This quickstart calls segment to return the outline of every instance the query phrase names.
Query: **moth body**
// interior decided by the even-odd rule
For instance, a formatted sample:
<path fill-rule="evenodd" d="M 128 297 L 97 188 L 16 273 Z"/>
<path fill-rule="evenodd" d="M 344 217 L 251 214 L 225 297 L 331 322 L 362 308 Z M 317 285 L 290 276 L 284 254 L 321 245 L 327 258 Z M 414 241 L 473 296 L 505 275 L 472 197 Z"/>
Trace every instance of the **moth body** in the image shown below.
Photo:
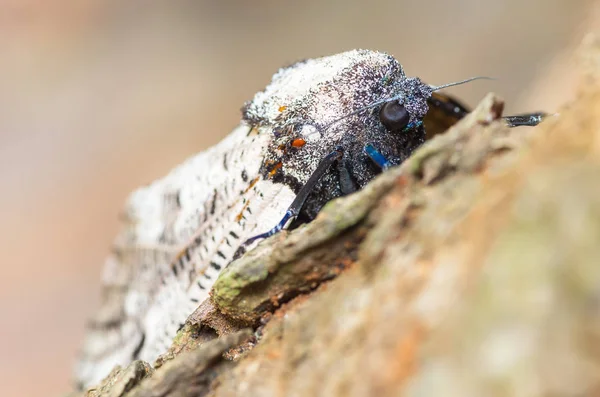
<path fill-rule="evenodd" d="M 152 362 L 169 347 L 178 330 L 208 294 L 220 271 L 228 265 L 244 241 L 271 228 L 281 220 L 288 208 L 327 155 L 338 149 L 341 154 L 312 188 L 299 214 L 303 220 L 312 220 L 326 202 L 367 184 L 382 169 L 364 149 L 368 144 L 391 164 L 400 164 L 425 140 L 422 121 L 428 110 L 427 101 L 434 90 L 418 79 L 406 77 L 400 64 L 391 55 L 365 50 L 355 50 L 333 56 L 303 61 L 278 71 L 269 85 L 244 107 L 242 122 L 219 144 L 190 158 L 167 175 L 130 195 L 125 211 L 125 224 L 104 267 L 102 307 L 89 323 L 86 341 L 76 370 L 77 381 L 85 387 L 97 383 L 117 364 L 123 366 L 136 359 Z M 401 112 L 385 116 L 387 128 L 382 122 L 381 107 L 372 104 L 390 97 L 401 106 Z M 397 131 L 389 131 L 390 126 L 399 126 Z"/>

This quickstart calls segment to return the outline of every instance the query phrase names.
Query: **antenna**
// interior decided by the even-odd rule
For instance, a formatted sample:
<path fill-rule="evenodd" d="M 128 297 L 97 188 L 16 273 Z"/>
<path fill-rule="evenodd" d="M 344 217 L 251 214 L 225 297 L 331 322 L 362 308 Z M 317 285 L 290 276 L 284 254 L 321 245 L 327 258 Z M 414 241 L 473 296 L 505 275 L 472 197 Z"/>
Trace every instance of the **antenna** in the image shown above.
<path fill-rule="evenodd" d="M 473 81 L 478 80 L 495 80 L 495 78 L 484 76 L 475 76 L 477 77 L 472 77 L 461 81 L 455 82 L 450 83 L 437 86 L 430 85 L 430 88 L 434 91 L 440 90 L 448 87 L 460 85 Z"/>
<path fill-rule="evenodd" d="M 333 125 L 344 119 L 356 114 L 360 113 L 364 111 L 378 106 L 385 103 L 403 98 L 404 94 L 402 93 L 397 95 L 379 100 L 356 110 L 349 113 L 327 124 L 320 129 L 323 132 L 330 128 Z M 492 77 L 482 76 L 476 76 L 461 81 L 445 84 L 438 86 L 429 85 L 432 90 L 432 92 L 453 86 L 461 85 L 470 82 L 477 80 L 496 80 Z"/>

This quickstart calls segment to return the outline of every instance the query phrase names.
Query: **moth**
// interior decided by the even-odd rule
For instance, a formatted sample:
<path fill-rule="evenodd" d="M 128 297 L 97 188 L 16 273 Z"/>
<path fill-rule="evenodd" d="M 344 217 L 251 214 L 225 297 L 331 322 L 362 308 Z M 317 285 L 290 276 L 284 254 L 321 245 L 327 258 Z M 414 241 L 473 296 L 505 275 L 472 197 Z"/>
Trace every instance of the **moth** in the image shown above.
<path fill-rule="evenodd" d="M 76 369 L 76 380 L 82 386 L 94 385 L 107 375 L 115 365 L 126 365 L 137 358 L 151 363 L 171 345 L 172 340 L 187 318 L 207 296 L 220 271 L 252 244 L 283 229 L 313 219 L 326 202 L 360 189 L 386 168 L 400 164 L 429 137 L 441 132 L 467 114 L 467 109 L 457 101 L 436 91 L 471 80 L 439 86 L 428 85 L 417 78 L 406 76 L 400 63 L 390 54 L 365 50 L 354 50 L 331 56 L 298 62 L 277 72 L 268 86 L 245 105 L 241 122 L 227 137 L 215 146 L 190 158 L 162 178 L 132 193 L 126 204 L 123 229 L 117 237 L 103 271 L 103 298 L 101 308 L 89 322 L 85 342 Z M 536 125 L 543 117 L 543 112 L 505 118 L 508 125 Z"/>

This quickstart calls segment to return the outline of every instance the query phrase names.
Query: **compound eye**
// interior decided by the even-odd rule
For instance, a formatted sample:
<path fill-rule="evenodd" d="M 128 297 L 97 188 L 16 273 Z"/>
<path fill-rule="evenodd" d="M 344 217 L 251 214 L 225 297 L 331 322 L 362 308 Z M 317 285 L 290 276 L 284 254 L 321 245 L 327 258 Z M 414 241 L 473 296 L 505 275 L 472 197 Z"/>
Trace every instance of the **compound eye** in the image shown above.
<path fill-rule="evenodd" d="M 387 130 L 392 131 L 398 131 L 403 129 L 409 124 L 410 116 L 408 112 L 402 104 L 397 101 L 393 101 L 384 104 L 380 111 L 379 115 L 381 123 L 385 126 Z"/>

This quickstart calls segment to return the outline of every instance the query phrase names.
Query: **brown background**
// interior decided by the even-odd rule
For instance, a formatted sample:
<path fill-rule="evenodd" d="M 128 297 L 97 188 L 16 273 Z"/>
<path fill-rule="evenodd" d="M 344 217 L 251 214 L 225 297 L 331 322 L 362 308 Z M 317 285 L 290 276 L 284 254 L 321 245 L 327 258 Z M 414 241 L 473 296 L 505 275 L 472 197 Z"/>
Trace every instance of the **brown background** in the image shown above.
<path fill-rule="evenodd" d="M 83 335 L 83 324 L 98 302 L 100 265 L 118 228 L 117 215 L 129 190 L 162 175 L 186 157 L 218 141 L 238 122 L 240 106 L 267 83 L 276 68 L 302 58 L 331 54 L 356 47 L 389 51 L 402 62 L 407 72 L 435 85 L 475 75 L 491 75 L 501 80 L 478 82 L 451 90 L 472 104 L 492 89 L 506 98 L 509 113 L 543 109 L 552 111 L 573 93 L 574 69 L 571 55 L 582 35 L 598 24 L 599 7 L 590 1 L 546 0 L 378 1 L 347 0 L 290 2 L 266 0 L 247 2 L 133 0 L 126 2 L 111 0 L 0 0 L 0 311 L 2 326 L 0 345 L 0 396 L 56 396 L 68 390 L 71 366 Z"/>

